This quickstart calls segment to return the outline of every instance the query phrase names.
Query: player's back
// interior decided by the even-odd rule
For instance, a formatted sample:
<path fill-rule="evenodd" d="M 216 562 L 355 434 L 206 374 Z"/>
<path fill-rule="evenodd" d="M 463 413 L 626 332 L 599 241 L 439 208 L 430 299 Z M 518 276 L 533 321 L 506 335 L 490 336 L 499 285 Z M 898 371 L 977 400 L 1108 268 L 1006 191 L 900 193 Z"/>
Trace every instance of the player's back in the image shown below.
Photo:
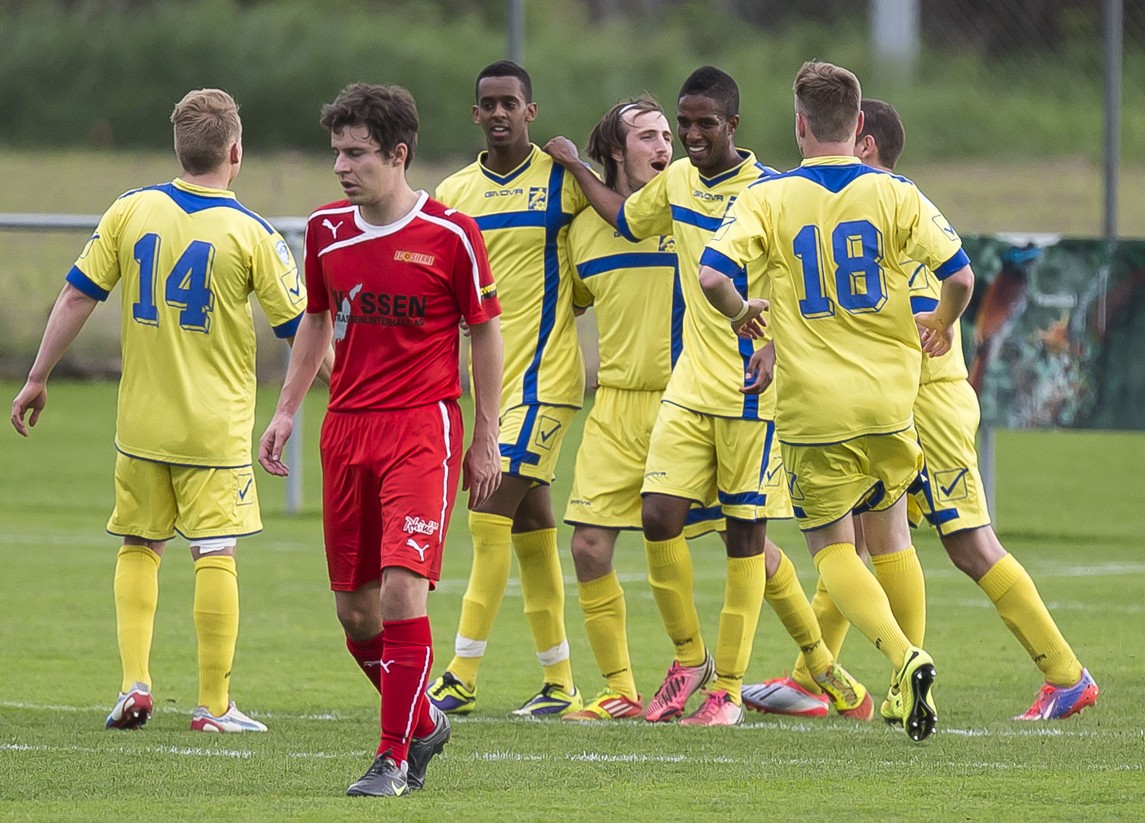
<path fill-rule="evenodd" d="M 673 365 L 680 351 L 684 310 L 673 237 L 661 234 L 635 243 L 627 240 L 593 210 L 585 210 L 574 220 L 568 238 L 569 253 L 577 274 L 574 284 L 574 302 L 579 309 L 593 306 L 598 330 L 599 367 L 597 379 L 600 386 L 635 391 L 661 391 L 666 387 Z"/>
<path fill-rule="evenodd" d="M 519 167 L 504 175 L 497 175 L 483 165 L 484 151 L 478 160 L 442 181 L 434 198 L 472 217 L 481 229 L 502 308 L 501 326 L 504 343 L 504 369 L 501 409 L 536 403 L 579 407 L 583 401 L 584 371 L 572 307 L 572 291 L 565 239 L 572 218 L 587 206 L 587 200 L 574 178 L 535 145 Z"/>
<path fill-rule="evenodd" d="M 715 244 L 733 241 L 742 228 L 736 218 L 745 209 L 754 214 L 750 225 L 769 227 L 760 237 L 773 290 L 771 318 L 776 338 L 777 423 L 781 439 L 790 443 L 822 443 L 901 430 L 909 426 L 920 374 L 921 348 L 911 309 L 909 277 L 890 261 L 914 256 L 942 274 L 965 264 L 957 234 L 910 181 L 860 164 L 855 158 L 829 157 L 808 159 L 799 168 L 753 185 L 744 192 Z"/>
<path fill-rule="evenodd" d="M 210 466 L 249 465 L 255 382 L 255 334 L 249 297 L 255 290 L 277 335 L 292 337 L 307 297 L 292 256 L 284 240 L 266 221 L 240 204 L 229 191 L 198 187 L 179 180 L 124 193 L 109 209 L 67 279 L 83 291 L 102 298 L 122 279 L 122 372 L 118 404 L 117 447 L 128 455 L 164 462 Z"/>

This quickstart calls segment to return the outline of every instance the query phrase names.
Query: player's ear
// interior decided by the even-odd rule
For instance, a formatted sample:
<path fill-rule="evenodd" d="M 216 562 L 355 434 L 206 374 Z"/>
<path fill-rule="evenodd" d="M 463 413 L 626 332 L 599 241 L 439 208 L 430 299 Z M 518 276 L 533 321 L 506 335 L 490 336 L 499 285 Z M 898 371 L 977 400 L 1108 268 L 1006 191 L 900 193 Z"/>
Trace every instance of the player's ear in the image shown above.
<path fill-rule="evenodd" d="M 525 123 L 531 123 L 537 118 L 537 102 L 526 103 L 525 112 Z"/>
<path fill-rule="evenodd" d="M 405 162 L 409 152 L 408 144 L 402 142 L 397 144 L 392 151 L 390 157 L 391 162 L 396 166 L 405 166 Z"/>
<path fill-rule="evenodd" d="M 740 121 L 740 116 L 737 114 L 727 117 L 729 135 L 734 135 Z"/>
<path fill-rule="evenodd" d="M 480 124 L 479 109 L 478 105 L 473 105 L 471 112 L 472 119 L 474 124 Z"/>

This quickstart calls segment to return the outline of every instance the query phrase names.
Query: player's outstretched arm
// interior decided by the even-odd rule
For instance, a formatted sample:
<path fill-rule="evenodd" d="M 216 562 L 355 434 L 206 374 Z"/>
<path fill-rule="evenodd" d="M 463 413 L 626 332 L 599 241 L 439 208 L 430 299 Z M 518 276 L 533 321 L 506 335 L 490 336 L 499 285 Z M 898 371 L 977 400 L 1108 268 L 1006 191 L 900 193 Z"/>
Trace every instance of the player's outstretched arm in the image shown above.
<path fill-rule="evenodd" d="M 919 327 L 923 351 L 934 358 L 947 353 L 953 345 L 954 326 L 958 321 L 969 302 L 973 291 L 974 276 L 970 266 L 965 266 L 943 280 L 938 304 L 933 311 L 915 313 L 915 320 Z"/>
<path fill-rule="evenodd" d="M 282 452 L 293 430 L 293 419 L 315 377 L 329 356 L 333 332 L 333 323 L 329 312 L 305 313 L 301 320 L 294 340 L 290 362 L 275 412 L 259 443 L 259 462 L 268 473 L 278 476 L 289 476 L 289 468 L 282 461 Z"/>
<path fill-rule="evenodd" d="M 551 155 L 554 161 L 565 167 L 580 185 L 590 204 L 599 215 L 613 227 L 617 228 L 617 218 L 625 198 L 605 185 L 580 159 L 575 143 L 562 136 L 553 137 L 543 148 L 545 152 Z"/>
<path fill-rule="evenodd" d="M 29 428 L 36 425 L 47 401 L 46 384 L 52 371 L 84 325 L 98 302 L 68 283 L 63 288 L 50 314 L 38 352 L 25 384 L 13 400 L 11 412 L 11 422 L 20 435 L 28 437 Z M 24 417 L 31 412 L 26 424 Z"/>
<path fill-rule="evenodd" d="M 499 486 L 501 475 L 501 466 L 498 442 L 498 422 L 500 395 L 502 384 L 502 342 L 498 317 L 486 322 L 470 326 L 470 341 L 472 356 L 473 393 L 475 406 L 474 427 L 470 445 L 463 462 L 463 481 L 462 488 L 469 491 L 469 509 L 475 509 L 488 499 Z"/>
<path fill-rule="evenodd" d="M 727 318 L 732 329 L 739 336 L 750 339 L 763 338 L 766 321 L 762 315 L 769 307 L 768 301 L 757 298 L 746 300 L 739 294 L 730 278 L 711 266 L 701 265 L 699 275 L 700 283 L 706 297 L 713 307 Z"/>

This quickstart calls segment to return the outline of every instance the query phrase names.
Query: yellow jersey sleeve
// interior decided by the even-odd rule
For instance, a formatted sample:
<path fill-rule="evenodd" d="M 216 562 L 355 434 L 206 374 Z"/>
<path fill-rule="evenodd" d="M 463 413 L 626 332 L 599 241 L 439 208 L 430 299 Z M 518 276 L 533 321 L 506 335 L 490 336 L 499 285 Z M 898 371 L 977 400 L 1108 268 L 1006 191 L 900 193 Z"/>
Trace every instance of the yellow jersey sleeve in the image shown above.
<path fill-rule="evenodd" d="M 656 236 L 673 234 L 673 221 L 671 205 L 668 194 L 669 168 L 658 174 L 643 187 L 626 198 L 617 217 L 619 233 L 629 240 L 636 241 Z"/>

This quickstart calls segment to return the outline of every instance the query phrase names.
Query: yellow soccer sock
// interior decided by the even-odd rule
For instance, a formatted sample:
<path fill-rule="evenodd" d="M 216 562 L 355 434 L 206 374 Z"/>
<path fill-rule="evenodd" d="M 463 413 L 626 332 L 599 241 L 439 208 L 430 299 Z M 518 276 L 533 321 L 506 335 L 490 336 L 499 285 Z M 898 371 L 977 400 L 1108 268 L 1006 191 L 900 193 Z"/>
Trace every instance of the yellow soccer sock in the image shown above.
<path fill-rule="evenodd" d="M 555 528 L 512 534 L 512 545 L 518 557 L 524 612 L 532 634 L 538 659 L 544 670 L 544 682 L 557 684 L 568 693 L 574 688 L 564 617 L 564 588 Z"/>
<path fill-rule="evenodd" d="M 198 643 L 199 689 L 198 704 L 207 708 L 216 717 L 225 714 L 229 706 L 229 683 L 239 625 L 239 601 L 236 566 L 234 556 L 204 556 L 195 562 L 195 581 L 193 613 Z"/>
<path fill-rule="evenodd" d="M 817 582 L 816 590 L 811 601 L 811 607 L 819 626 L 823 643 L 834 659 L 838 660 L 845 639 L 851 624 L 840 612 L 828 593 L 820 576 Z M 793 668 L 791 677 L 802 686 L 813 693 L 820 693 L 821 689 L 815 681 L 805 661 L 802 653 L 800 653 Z"/>
<path fill-rule="evenodd" d="M 114 581 L 114 596 L 116 609 L 117 637 L 122 667 L 122 692 L 127 693 L 137 681 L 150 686 L 149 661 L 158 596 L 158 573 L 161 557 L 147 547 L 138 545 L 123 545 L 118 552 Z"/>
<path fill-rule="evenodd" d="M 896 622 L 885 592 L 857 554 L 854 545 L 849 543 L 836 543 L 825 547 L 816 554 L 814 560 L 826 588 L 841 613 L 873 643 L 888 658 L 896 672 L 903 666 L 910 643 Z"/>
<path fill-rule="evenodd" d="M 511 519 L 500 515 L 471 511 L 468 518 L 473 548 L 473 559 L 467 588 L 463 597 L 458 631 L 455 642 L 455 655 L 446 669 L 470 689 L 475 688 L 478 670 L 508 582 L 511 563 Z"/>
<path fill-rule="evenodd" d="M 608 685 L 608 689 L 635 701 L 638 695 L 631 667 L 626 630 L 626 605 L 624 593 L 614 569 L 607 574 L 591 581 L 578 583 L 579 603 L 584 614 L 586 632 L 598 666 Z"/>
<path fill-rule="evenodd" d="M 766 580 L 765 599 L 792 638 L 800 648 L 800 656 L 812 675 L 823 675 L 834 661 L 823 642 L 821 632 L 810 603 L 799 583 L 794 565 L 784 553 L 780 550 L 780 564 L 774 573 Z"/>
<path fill-rule="evenodd" d="M 645 541 L 646 557 L 648 565 L 648 579 L 667 634 L 674 644 L 676 659 L 684 666 L 694 667 L 702 664 L 706 655 L 706 648 L 701 635 L 699 619 L 693 592 L 693 568 L 691 555 L 683 534 L 664 541 Z"/>
<path fill-rule="evenodd" d="M 1062 635 L 1048 611 L 1027 571 L 1012 555 L 1006 554 L 977 582 L 994 604 L 1001 619 L 1023 646 L 1050 684 L 1061 686 L 1072 686 L 1080 680 L 1082 668 L 1072 649 Z"/>
<path fill-rule="evenodd" d="M 912 645 L 919 647 L 924 645 L 926 618 L 925 582 L 922 569 L 914 547 L 910 546 L 903 551 L 882 555 L 871 555 L 874 575 L 886 594 L 896 621 Z"/>
<path fill-rule="evenodd" d="M 721 611 L 715 653 L 716 677 L 710 689 L 725 690 L 737 705 L 741 704 L 742 683 L 749 661 L 767 583 L 764 557 L 763 553 L 748 557 L 727 557 L 727 574 L 724 605 Z"/>

